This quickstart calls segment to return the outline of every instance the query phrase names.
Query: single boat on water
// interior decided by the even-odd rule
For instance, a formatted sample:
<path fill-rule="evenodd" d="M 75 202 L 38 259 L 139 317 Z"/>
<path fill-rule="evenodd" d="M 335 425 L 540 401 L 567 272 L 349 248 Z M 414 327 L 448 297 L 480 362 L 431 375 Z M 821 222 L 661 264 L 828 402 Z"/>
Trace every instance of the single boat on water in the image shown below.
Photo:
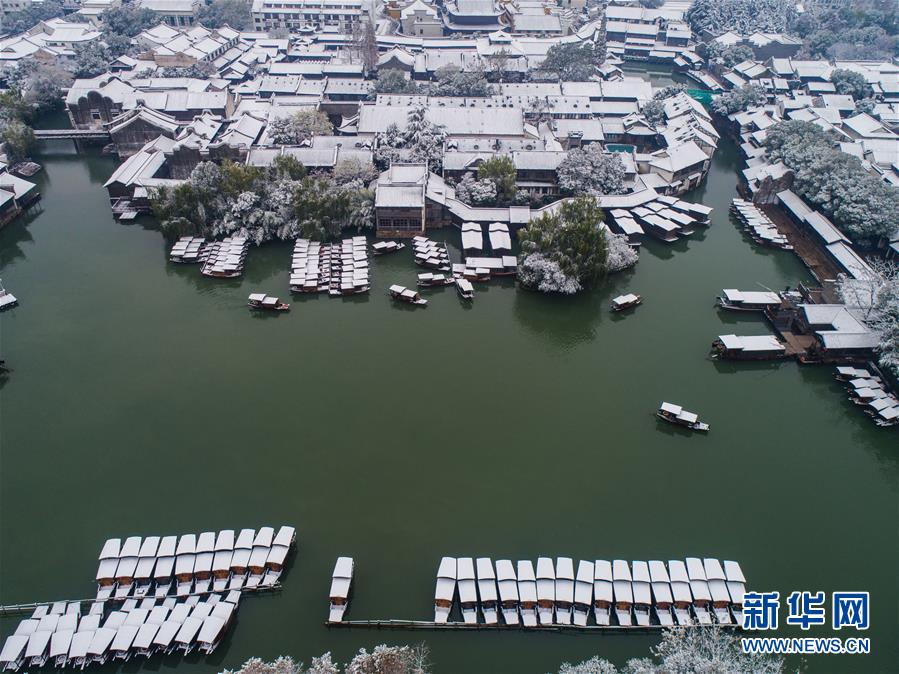
<path fill-rule="evenodd" d="M 722 289 L 722 295 L 716 298 L 716 305 L 723 309 L 738 311 L 761 311 L 780 306 L 782 302 L 782 298 L 778 293 L 770 291 L 743 291 L 735 289 Z"/>
<path fill-rule="evenodd" d="M 641 296 L 637 294 L 630 293 L 630 294 L 621 295 L 612 299 L 611 310 L 615 312 L 621 311 L 635 307 L 642 304 L 643 300 Z"/>
<path fill-rule="evenodd" d="M 284 311 L 288 311 L 290 306 L 288 303 L 280 302 L 279 298 L 266 295 L 262 293 L 249 294 L 247 305 L 252 310 Z"/>
<path fill-rule="evenodd" d="M 427 306 L 427 300 L 423 299 L 417 292 L 398 285 L 391 285 L 388 290 L 389 294 L 395 299 L 409 303 L 418 306 Z"/>
<path fill-rule="evenodd" d="M 329 594 L 330 601 L 329 622 L 341 622 L 348 605 L 348 600 L 354 569 L 354 560 L 350 557 L 339 557 L 336 561 L 332 576 L 332 581 Z"/>
<path fill-rule="evenodd" d="M 418 274 L 417 281 L 417 285 L 420 287 L 436 287 L 450 285 L 455 281 L 451 276 L 447 276 L 443 274 L 427 272 L 427 273 Z"/>
<path fill-rule="evenodd" d="M 707 423 L 700 422 L 696 414 L 685 410 L 681 407 L 664 401 L 656 414 L 659 418 L 674 424 L 682 426 L 696 431 L 707 432 L 711 429 Z"/>
<path fill-rule="evenodd" d="M 0 311 L 16 306 L 18 302 L 16 297 L 7 291 L 5 289 L 0 282 Z"/>
<path fill-rule="evenodd" d="M 401 242 L 391 241 L 380 241 L 372 244 L 372 254 L 377 256 L 395 252 L 405 248 L 405 244 Z"/>
<path fill-rule="evenodd" d="M 467 300 L 473 300 L 474 294 L 473 286 L 470 281 L 464 278 L 456 278 L 455 282 L 458 292 L 461 298 Z"/>

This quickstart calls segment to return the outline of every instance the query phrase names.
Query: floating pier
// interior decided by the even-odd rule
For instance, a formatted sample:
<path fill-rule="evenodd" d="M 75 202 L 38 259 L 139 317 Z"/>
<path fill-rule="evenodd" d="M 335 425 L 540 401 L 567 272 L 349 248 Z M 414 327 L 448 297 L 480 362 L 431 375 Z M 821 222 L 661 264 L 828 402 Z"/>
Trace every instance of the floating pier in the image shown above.
<path fill-rule="evenodd" d="M 365 620 L 343 620 L 352 572 L 352 560 L 342 557 L 335 566 L 334 579 L 345 578 L 339 594 L 339 611 L 335 613 L 333 582 L 331 612 L 325 625 L 374 629 L 439 630 L 468 630 L 605 631 L 652 631 L 676 625 L 686 627 L 715 625 L 734 628 L 742 626 L 746 581 L 739 563 L 711 558 L 661 561 L 580 560 L 575 574 L 574 560 L 565 557 L 537 559 L 536 573 L 531 560 L 497 560 L 495 567 L 491 558 L 443 557 L 438 567 L 434 597 L 434 620 L 379 619 Z M 457 603 L 463 620 L 450 620 Z"/>

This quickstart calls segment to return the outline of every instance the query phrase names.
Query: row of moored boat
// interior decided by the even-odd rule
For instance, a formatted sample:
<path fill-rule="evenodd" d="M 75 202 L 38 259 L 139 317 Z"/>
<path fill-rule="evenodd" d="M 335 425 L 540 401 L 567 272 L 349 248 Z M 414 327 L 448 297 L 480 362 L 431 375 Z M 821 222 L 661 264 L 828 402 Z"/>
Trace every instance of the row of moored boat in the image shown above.
<path fill-rule="evenodd" d="M 871 373 L 866 369 L 847 366 L 837 367 L 837 378 L 845 383 L 849 391 L 850 399 L 856 404 L 864 407 L 866 413 L 873 418 L 879 426 L 891 426 L 899 424 L 899 398 L 888 391 L 884 382 L 880 376 Z"/>
<path fill-rule="evenodd" d="M 284 525 L 276 532 L 271 526 L 258 529 L 242 529 L 238 534 L 233 530 L 176 536 L 132 536 L 124 540 L 117 538 L 107 540 L 100 553 L 96 579 L 98 586 L 97 596 L 98 600 L 140 598 L 151 595 L 162 599 L 174 591 L 178 596 L 273 586 L 279 581 L 287 555 L 297 539 L 294 527 Z"/>
<path fill-rule="evenodd" d="M 707 225 L 710 208 L 682 201 L 675 197 L 659 196 L 653 201 L 631 208 L 612 208 L 610 213 L 614 227 L 626 236 L 631 237 L 648 233 L 666 242 L 671 243 L 681 238 L 692 235 L 698 225 Z"/>
<path fill-rule="evenodd" d="M 112 611 L 104 617 L 104 602 L 94 603 L 88 615 L 81 615 L 81 605 L 77 602 L 58 602 L 51 607 L 40 605 L 31 617 L 21 621 L 12 635 L 7 638 L 0 653 L 0 671 L 16 671 L 22 667 L 41 667 L 49 663 L 59 668 L 72 667 L 83 668 L 91 664 L 103 664 L 109 661 L 180 652 L 187 654 L 196 649 L 209 654 L 217 647 L 232 622 L 237 609 L 241 593 L 235 590 L 224 595 L 212 594 L 202 599 L 195 595 L 179 602 L 174 596 L 164 600 L 148 597 L 139 602 L 135 599 L 127 600 L 121 609 Z"/>
<path fill-rule="evenodd" d="M 538 558 L 536 569 L 530 560 L 497 560 L 495 567 L 490 558 L 460 558 L 444 557 L 439 565 L 435 595 L 435 623 L 448 623 L 458 597 L 463 623 L 497 625 L 501 615 L 505 625 L 530 627 L 556 625 L 587 626 L 591 616 L 596 626 L 623 626 L 741 624 L 746 580 L 738 563 L 710 558 L 663 561 L 579 561 L 576 572 L 572 558 Z"/>
<path fill-rule="evenodd" d="M 788 250 L 793 249 L 785 235 L 781 234 L 770 218 L 752 203 L 735 197 L 732 202 L 732 212 L 742 224 L 747 233 L 755 242 L 766 246 Z"/>
<path fill-rule="evenodd" d="M 356 236 L 331 245 L 305 239 L 297 239 L 294 246 L 291 268 L 290 285 L 291 291 L 299 293 L 319 293 L 326 292 L 332 296 L 351 295 L 369 292 L 370 286 L 370 275 L 367 242 L 365 236 Z"/>
<path fill-rule="evenodd" d="M 249 248 L 249 239 L 244 236 L 225 237 L 223 240 L 214 242 L 209 245 L 207 254 L 201 271 L 203 275 L 218 278 L 236 278 L 242 274 Z"/>
<path fill-rule="evenodd" d="M 203 263 L 208 257 L 210 250 L 210 243 L 205 238 L 199 237 L 186 236 L 180 238 L 173 246 L 170 252 L 170 261 L 181 264 L 190 264 Z"/>

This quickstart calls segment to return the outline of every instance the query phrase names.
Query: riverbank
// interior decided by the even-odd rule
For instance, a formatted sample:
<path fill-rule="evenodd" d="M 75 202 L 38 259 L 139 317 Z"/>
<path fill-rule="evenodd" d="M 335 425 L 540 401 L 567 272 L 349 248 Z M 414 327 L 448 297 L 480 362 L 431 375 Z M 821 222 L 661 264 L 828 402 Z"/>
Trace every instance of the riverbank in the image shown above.
<path fill-rule="evenodd" d="M 435 572 L 440 556 L 474 554 L 521 559 L 552 553 L 580 558 L 669 559 L 691 554 L 739 559 L 753 590 L 871 590 L 871 656 L 807 658 L 808 672 L 889 672 L 896 660 L 897 479 L 896 437 L 857 412 L 828 367 L 717 363 L 707 359 L 708 343 L 718 333 L 767 333 L 763 318 L 717 312 L 713 300 L 723 287 L 782 287 L 812 280 L 794 254 L 751 246 L 727 216 L 741 164 L 734 144 L 724 141 L 706 181 L 691 197 L 714 208 L 711 226 L 672 246 L 649 240 L 635 269 L 611 277 L 607 286 L 570 299 L 518 292 L 511 281 L 487 285 L 472 305 L 461 304 L 452 288 L 429 294 L 429 308 L 416 313 L 395 308 L 383 290 L 393 282 L 413 286 L 417 271 L 409 250 L 372 260 L 373 293 L 349 299 L 302 298 L 278 319 L 246 311 L 249 292 L 288 293 L 291 244 L 277 243 L 253 249 L 241 280 L 221 282 L 167 261 L 167 246 L 152 222 L 115 223 L 102 186 L 116 164 L 95 152 L 75 156 L 70 143 L 40 155 L 43 210 L 0 231 L 0 275 L 22 304 L 0 318 L 3 355 L 14 370 L 0 387 L 3 433 L 0 461 L 0 604 L 90 594 L 99 546 L 110 536 L 254 526 L 266 521 L 296 524 L 300 547 L 279 595 L 245 601 L 236 626 L 211 659 L 155 659 L 149 667 L 161 672 L 217 672 L 257 655 L 270 659 L 284 652 L 305 660 L 328 650 L 344 661 L 362 646 L 417 641 L 405 633 L 326 629 L 327 589 L 336 556 L 354 556 L 357 583 L 348 619 L 431 616 Z M 646 653 L 655 636 L 440 632 L 427 635 L 436 672 L 548 672 L 596 653 L 617 662 Z M 697 412 L 714 427 L 708 436 L 689 436 L 653 417 L 660 401 L 671 399 Z M 607 311 L 612 296 L 639 291 L 646 303 L 626 318 Z"/>

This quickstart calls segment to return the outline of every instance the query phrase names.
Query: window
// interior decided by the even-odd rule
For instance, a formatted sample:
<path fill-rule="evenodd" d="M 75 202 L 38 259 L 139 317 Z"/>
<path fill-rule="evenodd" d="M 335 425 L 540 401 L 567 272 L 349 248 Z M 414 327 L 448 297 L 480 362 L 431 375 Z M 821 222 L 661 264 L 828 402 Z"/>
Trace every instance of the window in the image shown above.
<path fill-rule="evenodd" d="M 99 109 L 91 109 L 90 113 L 93 120 L 101 120 L 102 118 L 101 113 Z"/>

